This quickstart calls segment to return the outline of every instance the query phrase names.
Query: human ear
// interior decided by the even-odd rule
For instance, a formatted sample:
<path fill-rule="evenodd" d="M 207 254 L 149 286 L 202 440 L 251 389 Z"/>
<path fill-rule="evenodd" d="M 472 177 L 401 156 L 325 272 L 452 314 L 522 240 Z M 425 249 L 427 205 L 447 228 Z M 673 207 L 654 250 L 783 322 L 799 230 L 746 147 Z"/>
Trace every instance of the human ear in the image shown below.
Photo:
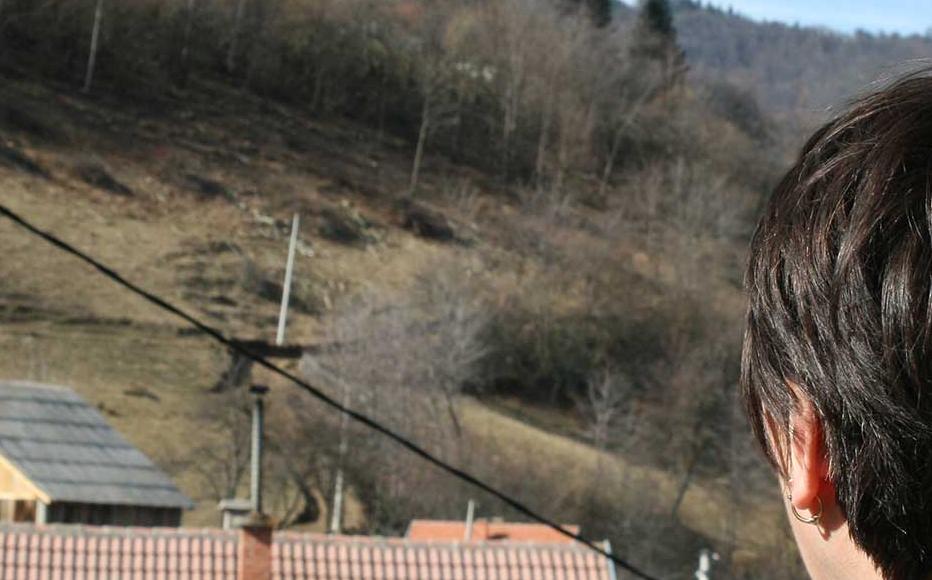
<path fill-rule="evenodd" d="M 811 404 L 807 399 L 800 397 L 797 409 L 790 418 L 790 432 L 786 442 L 789 448 L 787 472 L 788 478 L 787 485 L 788 499 L 798 511 L 805 513 L 805 511 L 818 512 L 822 501 L 821 494 L 825 485 L 828 471 L 821 420 Z"/>

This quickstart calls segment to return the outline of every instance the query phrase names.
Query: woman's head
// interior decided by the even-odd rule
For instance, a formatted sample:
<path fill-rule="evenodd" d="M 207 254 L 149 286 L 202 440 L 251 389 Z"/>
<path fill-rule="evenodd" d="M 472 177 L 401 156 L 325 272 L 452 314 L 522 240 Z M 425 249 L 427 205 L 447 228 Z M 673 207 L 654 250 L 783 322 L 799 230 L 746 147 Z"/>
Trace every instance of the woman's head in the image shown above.
<path fill-rule="evenodd" d="M 932 571 L 932 77 L 917 73 L 863 99 L 821 129 L 807 142 L 798 160 L 775 190 L 752 241 L 746 282 L 749 295 L 748 319 L 742 358 L 742 384 L 749 417 L 758 438 L 783 479 L 793 506 L 805 513 L 818 512 L 821 501 L 826 512 L 819 533 L 802 531 L 801 522 L 793 524 L 809 569 L 831 566 L 819 542 L 838 542 L 838 529 L 890 580 L 926 579 Z"/>

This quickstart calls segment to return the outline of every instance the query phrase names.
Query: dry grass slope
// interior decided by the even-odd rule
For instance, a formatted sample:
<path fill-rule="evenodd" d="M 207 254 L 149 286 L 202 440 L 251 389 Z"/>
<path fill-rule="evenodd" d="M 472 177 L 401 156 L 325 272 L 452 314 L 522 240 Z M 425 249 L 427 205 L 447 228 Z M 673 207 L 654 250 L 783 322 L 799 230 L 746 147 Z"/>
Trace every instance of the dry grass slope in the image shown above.
<path fill-rule="evenodd" d="M 0 196 L 5 204 L 108 263 L 132 279 L 237 336 L 266 339 L 273 334 L 278 304 L 256 288 L 280 279 L 286 242 L 285 221 L 293 210 L 305 216 L 297 273 L 308 309 L 294 312 L 289 321 L 289 340 L 313 343 L 319 323 L 314 310 L 325 311 L 359 287 L 404 288 L 422 265 L 441 258 L 467 260 L 470 249 L 431 243 L 398 228 L 394 207 L 370 193 L 375 189 L 390 195 L 402 190 L 407 157 L 396 143 L 350 147 L 333 145 L 358 138 L 356 127 L 323 125 L 290 111 L 267 107 L 240 94 L 225 95 L 228 108 L 206 114 L 213 100 L 196 96 L 159 116 L 145 116 L 126 105 L 86 99 L 52 88 L 21 82 L 4 82 L 0 97 L 5 107 L 49 111 L 58 139 L 0 126 L 0 142 L 21 151 L 50 174 L 48 179 L 0 163 Z M 201 481 L 184 466 L 191 443 L 219 436 L 200 429 L 194 412 L 228 361 L 224 352 L 202 337 L 189 335 L 180 323 L 94 274 L 90 269 L 31 238 L 7 222 L 0 222 L 0 349 L 0 377 L 31 379 L 69 385 L 98 406 L 118 430 L 176 476 L 179 485 L 199 503 L 185 519 L 185 526 L 215 525 L 219 517 Z M 497 461 L 522 466 L 537 485 L 559 486 L 568 499 L 592 492 L 587 482 L 597 461 L 605 466 L 605 496 L 623 509 L 672 505 L 679 481 L 668 473 L 628 462 L 618 455 L 600 454 L 584 443 L 516 419 L 473 399 L 460 400 L 466 436 L 478 447 L 498 450 Z M 689 489 L 679 514 L 684 524 L 711 539 L 726 533 L 745 540 L 747 561 L 786 545 L 783 514 L 771 507 L 737 505 L 717 481 L 703 481 Z M 382 242 L 362 249 L 333 243 L 317 235 L 322 210 L 339 204 L 348 199 L 381 230 Z M 74 169 L 89 160 L 102 166 L 133 194 L 116 195 L 84 183 Z M 428 164 L 424 183 L 439 190 L 466 170 Z M 529 267 L 507 247 L 480 247 L 479 251 Z M 482 205 L 491 222 L 515 209 L 501 201 Z M 738 298 L 723 290 L 721 308 L 729 309 Z M 281 393 L 289 387 L 276 379 L 257 373 Z M 301 146 L 289 145 L 288 135 L 300 135 Z M 453 216 L 462 209 L 453 204 L 446 208 Z M 515 280 L 501 279 L 501 286 L 515 285 Z"/>

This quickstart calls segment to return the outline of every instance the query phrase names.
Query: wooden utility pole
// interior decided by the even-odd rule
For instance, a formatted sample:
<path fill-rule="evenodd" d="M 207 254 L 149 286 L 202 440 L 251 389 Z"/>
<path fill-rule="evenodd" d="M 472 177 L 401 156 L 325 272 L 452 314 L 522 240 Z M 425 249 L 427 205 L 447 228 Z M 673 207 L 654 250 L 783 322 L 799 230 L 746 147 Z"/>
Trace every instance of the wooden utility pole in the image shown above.
<path fill-rule="evenodd" d="M 279 320 L 276 338 L 276 345 L 281 346 L 284 341 L 285 331 L 292 279 L 294 262 L 299 226 L 299 214 L 295 213 L 293 217 L 292 228 L 285 274 Z"/>
<path fill-rule="evenodd" d="M 95 68 L 99 42 L 100 27 L 103 15 L 104 5 L 104 0 L 97 0 L 94 13 L 90 49 L 85 74 L 84 84 L 82 90 L 85 93 L 90 92 L 92 85 Z"/>

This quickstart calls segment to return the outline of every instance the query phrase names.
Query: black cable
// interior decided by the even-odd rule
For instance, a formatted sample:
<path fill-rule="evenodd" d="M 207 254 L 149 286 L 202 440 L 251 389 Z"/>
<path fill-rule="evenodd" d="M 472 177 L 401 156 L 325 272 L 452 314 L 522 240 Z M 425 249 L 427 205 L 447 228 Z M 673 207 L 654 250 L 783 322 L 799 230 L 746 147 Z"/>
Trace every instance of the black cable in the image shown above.
<path fill-rule="evenodd" d="M 26 230 L 67 253 L 89 264 L 103 275 L 162 309 L 174 314 L 220 343 L 294 383 L 322 402 L 392 440 L 428 462 L 458 478 L 497 498 L 517 511 L 604 556 L 620 567 L 645 580 L 658 580 L 621 558 L 610 553 L 589 540 L 564 528 L 548 518 L 537 513 L 522 503 L 461 469 L 447 463 L 403 436 L 366 415 L 346 407 L 319 389 L 261 356 L 256 355 L 240 344 L 228 338 L 221 332 L 154 294 L 129 281 L 114 270 L 52 234 L 30 223 L 1 203 L 0 214 Z"/>

